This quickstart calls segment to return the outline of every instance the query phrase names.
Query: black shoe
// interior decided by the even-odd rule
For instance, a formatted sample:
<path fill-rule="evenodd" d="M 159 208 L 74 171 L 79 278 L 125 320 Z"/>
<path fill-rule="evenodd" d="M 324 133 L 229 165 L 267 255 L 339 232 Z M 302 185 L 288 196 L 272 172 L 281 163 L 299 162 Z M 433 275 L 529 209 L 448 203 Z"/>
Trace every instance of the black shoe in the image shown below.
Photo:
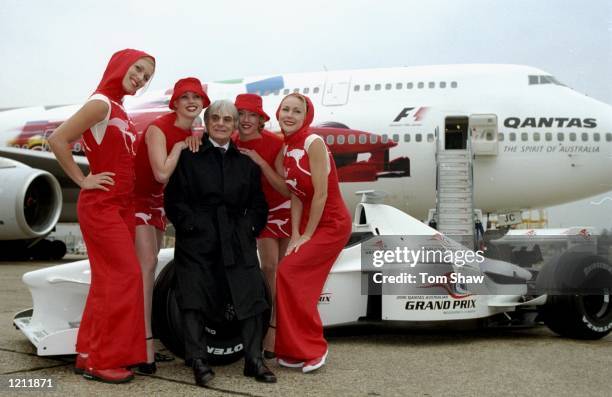
<path fill-rule="evenodd" d="M 151 363 L 142 363 L 138 365 L 135 367 L 135 371 L 140 374 L 148 375 L 152 375 L 156 373 L 157 367 L 155 362 Z"/>
<path fill-rule="evenodd" d="M 256 381 L 267 383 L 276 383 L 277 379 L 273 372 L 265 365 L 262 359 L 257 359 L 253 361 L 246 361 L 243 374 L 248 377 L 254 377 Z"/>
<path fill-rule="evenodd" d="M 212 369 L 205 360 L 200 358 L 197 358 L 192 360 L 192 367 L 194 375 L 196 385 L 203 387 L 214 378 L 215 374 Z"/>

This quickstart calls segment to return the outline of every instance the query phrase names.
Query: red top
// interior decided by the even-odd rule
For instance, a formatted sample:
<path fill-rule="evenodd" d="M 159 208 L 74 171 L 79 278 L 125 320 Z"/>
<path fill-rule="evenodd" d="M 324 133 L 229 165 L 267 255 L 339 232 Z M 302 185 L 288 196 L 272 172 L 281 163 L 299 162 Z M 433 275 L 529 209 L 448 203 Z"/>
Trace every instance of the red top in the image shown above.
<path fill-rule="evenodd" d="M 164 184 L 159 183 L 155 178 L 151 167 L 147 145 L 145 139 L 146 131 L 141 136 L 138 146 L 135 163 L 136 167 L 136 180 L 135 193 L 137 197 L 149 197 L 152 195 L 159 195 L 163 194 Z M 169 154 L 175 144 L 180 141 L 184 140 L 191 134 L 191 130 L 185 130 L 175 126 L 176 116 L 176 112 L 174 112 L 161 116 L 154 120 L 150 125 L 154 125 L 162 131 L 166 139 L 166 153 Z"/>
<path fill-rule="evenodd" d="M 309 157 L 305 143 L 308 138 L 314 135 L 310 131 L 310 125 L 314 118 L 314 109 L 309 97 L 303 96 L 307 103 L 307 111 L 303 125 L 299 130 L 289 135 L 285 135 L 286 150 L 283 161 L 285 172 L 285 181 L 289 189 L 303 203 L 303 209 L 300 230 L 302 234 L 307 223 L 314 191 L 310 169 Z M 318 227 L 324 226 L 339 227 L 346 222 L 350 223 L 350 215 L 343 200 L 340 189 L 334 160 L 323 140 L 328 155 L 329 163 L 327 198 Z M 280 104 L 276 114 L 278 119 Z"/>
<path fill-rule="evenodd" d="M 90 200 L 99 201 L 106 201 L 110 200 L 116 204 L 125 205 L 127 200 L 131 201 L 133 196 L 134 180 L 134 163 L 136 135 L 133 124 L 120 103 L 110 100 L 110 113 L 108 123 L 102 141 L 98 144 L 90 128 L 83 135 L 83 142 L 91 173 L 96 174 L 103 172 L 114 172 L 114 185 L 109 187 L 109 192 L 97 189 L 81 190 L 80 195 L 81 199 L 86 197 Z"/>
<path fill-rule="evenodd" d="M 261 138 L 254 139 L 247 141 L 240 141 L 239 134 L 235 134 L 232 138 L 238 148 L 244 148 L 254 150 L 275 170 L 275 160 L 283 145 L 283 141 L 282 138 L 266 130 L 261 130 Z M 274 208 L 288 200 L 288 199 L 272 187 L 265 175 L 262 172 L 261 177 L 262 188 L 267 202 L 270 209 Z"/>

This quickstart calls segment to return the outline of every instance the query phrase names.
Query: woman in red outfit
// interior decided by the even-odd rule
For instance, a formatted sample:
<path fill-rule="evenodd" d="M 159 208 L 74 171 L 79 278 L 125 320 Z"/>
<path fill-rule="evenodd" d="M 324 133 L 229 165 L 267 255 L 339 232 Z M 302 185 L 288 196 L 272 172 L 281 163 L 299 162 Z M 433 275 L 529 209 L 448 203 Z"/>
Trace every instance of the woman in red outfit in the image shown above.
<path fill-rule="evenodd" d="M 263 129 L 265 122 L 269 121 L 269 117 L 263 110 L 261 97 L 255 94 L 241 94 L 236 97 L 235 104 L 239 114 L 239 133 L 234 142 L 242 153 L 250 157 L 262 170 L 262 187 L 268 206 L 268 221 L 264 229 L 257 239 L 257 245 L 262 268 L 271 293 L 272 302 L 275 298 L 276 271 L 279 261 L 284 257 L 289 241 L 291 232 L 289 191 L 281 175 L 282 171 L 282 158 L 281 149 L 284 141 L 278 136 Z M 275 311 L 273 310 L 271 323 L 264 341 L 264 357 L 273 359 L 273 354 L 275 339 Z"/>
<path fill-rule="evenodd" d="M 276 280 L 277 333 L 275 349 L 279 364 L 289 367 L 301 367 L 303 372 L 311 372 L 324 365 L 327 355 L 327 343 L 323 336 L 323 329 L 317 307 L 319 297 L 331 268 L 350 236 L 352 224 L 350 216 L 342 198 L 334 162 L 322 138 L 309 132 L 309 127 L 314 117 L 314 108 L 308 97 L 295 93 L 284 98 L 276 113 L 281 129 L 285 136 L 284 160 L 285 180 L 291 194 L 291 212 L 292 234 L 286 255 L 279 264 Z"/>
<path fill-rule="evenodd" d="M 134 377 L 127 367 L 146 361 L 146 352 L 142 276 L 134 244 L 134 210 L 133 206 L 135 146 L 136 132 L 122 105 L 123 95 L 133 95 L 149 81 L 155 69 L 155 59 L 142 51 L 127 49 L 113 54 L 96 90 L 83 107 L 56 129 L 49 139 L 50 146 L 65 172 L 81 189 L 77 206 L 78 218 L 89 256 L 91 271 L 91 283 L 78 334 L 76 349 L 78 354 L 74 372 L 81 373 L 87 378 L 113 383 L 127 382 Z M 86 177 L 73 159 L 70 143 L 82 137 L 91 172 Z"/>
<path fill-rule="evenodd" d="M 191 127 L 203 108 L 210 104 L 209 98 L 203 90 L 200 81 L 196 78 L 191 77 L 182 79 L 176 82 L 169 105 L 173 112 L 159 117 L 150 124 L 139 144 L 136 159 L 135 210 L 136 234 L 136 250 L 141 266 L 143 278 L 145 322 L 147 341 L 147 363 L 140 366 L 138 371 L 151 374 L 156 370 L 151 327 L 151 312 L 154 281 L 157 259 L 166 227 L 166 219 L 164 211 L 164 187 L 176 167 L 181 151 L 187 147 L 185 139 L 191 135 Z"/>

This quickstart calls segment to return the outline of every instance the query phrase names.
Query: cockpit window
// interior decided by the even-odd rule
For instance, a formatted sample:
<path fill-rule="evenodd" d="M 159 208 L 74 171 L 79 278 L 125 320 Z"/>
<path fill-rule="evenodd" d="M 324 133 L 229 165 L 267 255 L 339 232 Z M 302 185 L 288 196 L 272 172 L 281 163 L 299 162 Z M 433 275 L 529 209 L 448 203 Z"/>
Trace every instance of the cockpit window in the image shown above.
<path fill-rule="evenodd" d="M 564 86 L 564 84 L 560 83 L 557 79 L 550 75 L 529 75 L 528 78 L 528 85 L 551 84 Z"/>

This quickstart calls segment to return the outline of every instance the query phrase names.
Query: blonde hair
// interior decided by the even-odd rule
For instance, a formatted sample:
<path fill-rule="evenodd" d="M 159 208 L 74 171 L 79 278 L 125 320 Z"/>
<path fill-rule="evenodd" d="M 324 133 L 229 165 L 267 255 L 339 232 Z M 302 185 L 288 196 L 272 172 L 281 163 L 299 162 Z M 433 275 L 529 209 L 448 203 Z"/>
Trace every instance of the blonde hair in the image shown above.
<path fill-rule="evenodd" d="M 308 102 L 304 96 L 302 94 L 294 92 L 295 93 L 291 93 L 285 96 L 281 102 L 281 104 L 288 98 L 292 96 L 298 98 L 302 103 L 304 106 L 306 114 L 307 113 L 309 109 L 308 108 Z"/>

